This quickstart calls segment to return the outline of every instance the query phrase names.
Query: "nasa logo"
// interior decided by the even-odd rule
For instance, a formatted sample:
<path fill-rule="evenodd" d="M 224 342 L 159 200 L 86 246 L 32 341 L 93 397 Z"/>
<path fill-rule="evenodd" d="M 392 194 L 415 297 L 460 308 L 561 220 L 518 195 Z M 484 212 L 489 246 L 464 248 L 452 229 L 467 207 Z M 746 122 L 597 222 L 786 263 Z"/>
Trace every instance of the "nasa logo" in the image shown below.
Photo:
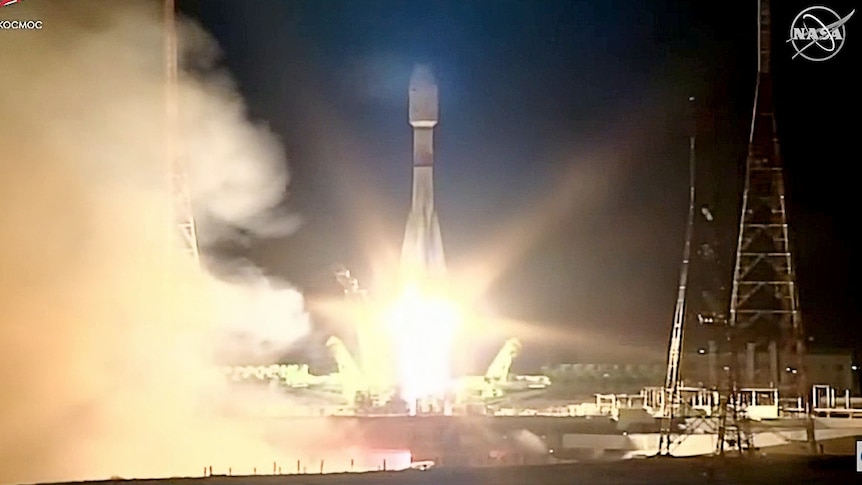
<path fill-rule="evenodd" d="M 0 7 L 3 7 L 14 4 L 19 2 L 19 0 L 0 0 Z"/>
<path fill-rule="evenodd" d="M 856 466 L 857 472 L 862 472 L 862 440 L 857 440 L 856 443 Z"/>
<path fill-rule="evenodd" d="M 825 61 L 835 56 L 844 45 L 846 34 L 845 24 L 855 12 L 855 9 L 842 19 L 833 9 L 821 6 L 811 6 L 803 10 L 796 16 L 791 24 L 790 37 L 786 42 L 790 42 L 796 52 L 791 58 L 800 56 L 811 61 Z"/>

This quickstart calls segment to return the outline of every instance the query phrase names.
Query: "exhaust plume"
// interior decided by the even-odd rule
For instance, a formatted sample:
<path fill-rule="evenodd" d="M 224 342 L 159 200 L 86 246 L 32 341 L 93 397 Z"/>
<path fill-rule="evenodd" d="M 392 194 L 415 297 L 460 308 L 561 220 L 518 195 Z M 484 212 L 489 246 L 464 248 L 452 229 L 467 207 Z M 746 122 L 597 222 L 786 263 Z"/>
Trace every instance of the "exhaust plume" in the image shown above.
<path fill-rule="evenodd" d="M 205 465 L 222 470 L 262 470 L 300 447 L 281 441 L 277 453 L 265 438 L 263 426 L 227 417 L 219 411 L 260 397 L 227 393 L 212 364 L 238 331 L 250 344 L 235 350 L 258 356 L 281 350 L 309 329 L 301 295 L 286 284 L 269 281 L 253 270 L 229 281 L 218 280 L 176 256 L 169 179 L 163 149 L 164 99 L 162 33 L 159 1 L 108 2 L 83 0 L 56 2 L 32 0 L 2 9 L 3 18 L 42 19 L 41 31 L 5 31 L 0 46 L 0 116 L 5 122 L 0 134 L 0 296 L 0 484 L 46 481 L 198 475 Z M 238 230 L 265 235 L 294 229 L 294 219 L 274 217 L 289 181 L 280 144 L 269 131 L 246 120 L 243 103 L 221 72 L 213 81 L 213 43 L 198 28 L 181 28 L 184 59 L 194 59 L 195 74 L 180 75 L 182 125 L 177 136 L 187 163 L 204 241 L 218 241 Z"/>

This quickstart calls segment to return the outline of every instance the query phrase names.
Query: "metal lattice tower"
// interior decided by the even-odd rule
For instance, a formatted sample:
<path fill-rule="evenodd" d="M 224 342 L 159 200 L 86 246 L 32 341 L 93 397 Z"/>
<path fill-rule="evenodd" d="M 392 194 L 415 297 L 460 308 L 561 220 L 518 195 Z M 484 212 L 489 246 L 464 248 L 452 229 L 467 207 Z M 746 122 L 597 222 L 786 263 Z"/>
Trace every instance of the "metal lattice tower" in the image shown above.
<path fill-rule="evenodd" d="M 797 391 L 804 396 L 808 392 L 797 384 L 804 383 L 803 359 L 805 350 L 803 330 L 800 316 L 796 280 L 789 239 L 782 162 L 780 157 L 773 106 L 772 79 L 770 69 L 770 16 L 768 0 L 760 0 L 760 12 L 759 58 L 754 107 L 746 166 L 746 174 L 730 308 L 730 324 L 743 340 L 754 343 L 759 347 L 771 341 L 778 342 L 782 364 L 779 368 L 789 367 L 792 371 L 783 373 L 785 378 L 773 384 Z"/>
<path fill-rule="evenodd" d="M 178 88 L 178 49 L 175 4 L 175 0 L 164 0 L 164 38 L 166 81 L 165 101 L 166 105 L 165 134 L 165 157 L 168 167 L 173 206 L 174 224 L 178 230 L 179 242 L 182 246 L 182 252 L 196 264 L 199 264 L 199 250 L 184 157 L 177 138 L 179 125 Z"/>
<path fill-rule="evenodd" d="M 671 436 L 671 429 L 674 410 L 679 404 L 679 389 L 680 363 L 683 347 L 683 334 L 686 311 L 686 290 L 688 279 L 695 209 L 695 134 L 693 130 L 689 137 L 690 201 L 686 229 L 684 249 L 677 297 L 669 347 L 668 362 L 665 382 L 659 450 L 660 455 L 670 454 Z M 688 102 L 693 102 L 694 98 L 690 97 Z"/>
<path fill-rule="evenodd" d="M 783 392 L 802 399 L 804 408 L 808 407 L 808 392 L 804 360 L 805 356 L 805 340 L 800 312 L 795 270 L 789 238 L 782 162 L 780 157 L 774 110 L 771 64 L 771 18 L 769 0 L 759 0 L 758 71 L 746 167 L 746 179 L 743 197 L 730 309 L 729 323 L 736 349 L 742 341 L 756 349 L 777 341 L 780 363 L 776 368 L 785 370 L 774 384 Z M 775 380 L 776 375 L 765 379 L 749 372 L 745 384 L 754 385 Z M 809 443 L 814 444 L 813 428 L 809 412 Z M 733 365 L 738 363 L 739 358 L 733 358 Z"/>

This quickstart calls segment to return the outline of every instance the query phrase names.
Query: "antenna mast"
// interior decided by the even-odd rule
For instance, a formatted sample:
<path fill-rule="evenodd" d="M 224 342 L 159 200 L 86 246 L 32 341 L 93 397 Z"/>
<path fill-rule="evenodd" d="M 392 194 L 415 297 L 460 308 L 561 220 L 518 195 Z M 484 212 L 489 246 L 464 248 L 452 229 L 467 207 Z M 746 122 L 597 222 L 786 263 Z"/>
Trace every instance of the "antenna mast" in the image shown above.
<path fill-rule="evenodd" d="M 689 139 L 690 202 L 686 227 L 685 242 L 676 304 L 669 348 L 668 361 L 662 406 L 662 418 L 659 451 L 660 456 L 670 454 L 671 430 L 674 408 L 679 405 L 679 385 L 680 363 L 682 351 L 685 314 L 685 302 L 688 279 L 695 208 L 695 130 L 692 128 Z M 694 103 L 694 97 L 689 97 L 689 103 Z"/>

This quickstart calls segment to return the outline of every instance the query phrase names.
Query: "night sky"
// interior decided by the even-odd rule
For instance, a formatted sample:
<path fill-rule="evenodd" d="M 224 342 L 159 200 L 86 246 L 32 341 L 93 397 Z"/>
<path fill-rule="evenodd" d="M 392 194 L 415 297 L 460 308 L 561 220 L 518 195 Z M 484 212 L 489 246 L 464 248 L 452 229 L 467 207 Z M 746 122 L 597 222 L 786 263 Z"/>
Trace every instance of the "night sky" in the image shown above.
<path fill-rule="evenodd" d="M 436 131 L 436 199 L 447 257 L 454 271 L 528 233 L 528 243 L 511 255 L 484 299 L 498 314 L 533 325 L 525 349 L 525 362 L 583 361 L 631 344 L 659 357 L 666 352 L 682 249 L 688 197 L 688 148 L 685 117 L 688 96 L 697 97 L 699 196 L 715 201 L 730 284 L 756 71 L 756 0 L 729 2 L 498 0 L 494 1 L 314 0 L 210 0 L 203 2 L 179 1 L 181 8 L 215 36 L 255 120 L 268 124 L 283 140 L 292 175 L 287 205 L 306 222 L 298 232 L 284 239 L 248 241 L 230 253 L 250 259 L 270 273 L 292 281 L 312 299 L 341 292 L 330 272 L 334 262 L 345 264 L 373 289 L 376 265 L 399 248 L 410 197 L 412 134 L 407 121 L 407 84 L 414 62 L 430 62 L 439 81 L 441 121 Z M 850 67 L 859 65 L 862 39 L 862 13 L 847 22 L 847 42 L 836 58 L 820 63 L 791 58 L 792 48 L 785 43 L 792 18 L 809 2 L 773 1 L 773 50 L 777 121 L 788 186 L 789 216 L 795 245 L 804 323 L 816 346 L 862 347 L 858 331 L 858 279 L 851 280 L 852 233 L 858 221 L 854 208 L 856 145 L 860 78 Z M 860 6 L 854 2 L 831 0 L 827 5 L 843 15 Z"/>

